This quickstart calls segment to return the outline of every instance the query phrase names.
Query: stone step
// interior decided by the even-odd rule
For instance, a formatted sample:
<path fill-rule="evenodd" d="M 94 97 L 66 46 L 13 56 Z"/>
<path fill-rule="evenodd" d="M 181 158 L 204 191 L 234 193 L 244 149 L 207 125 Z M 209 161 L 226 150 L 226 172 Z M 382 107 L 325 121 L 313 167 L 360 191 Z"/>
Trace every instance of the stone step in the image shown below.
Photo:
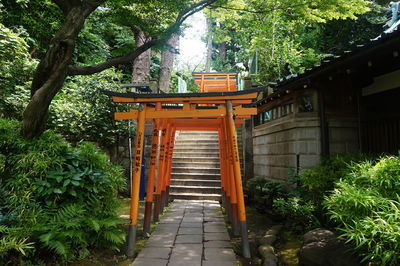
<path fill-rule="evenodd" d="M 219 168 L 219 161 L 213 162 L 200 162 L 186 161 L 180 160 L 182 161 L 177 161 L 173 159 L 172 163 L 172 167 L 184 167 L 189 168 L 196 167 L 203 168 Z"/>
<path fill-rule="evenodd" d="M 216 131 L 179 131 L 179 136 L 186 135 L 218 135 L 218 132 Z"/>
<path fill-rule="evenodd" d="M 174 150 L 173 153 L 173 157 L 193 158 L 194 157 L 218 157 L 219 159 L 219 152 L 214 152 L 216 151 L 210 152 L 197 151 L 192 149 L 191 151 L 180 151 Z"/>
<path fill-rule="evenodd" d="M 218 139 L 214 140 L 215 139 L 179 139 L 179 138 L 175 141 L 175 145 L 184 145 L 182 144 L 189 145 L 196 145 L 200 144 L 211 145 L 218 145 Z"/>
<path fill-rule="evenodd" d="M 203 173 L 216 174 L 220 174 L 220 168 L 215 168 L 197 167 L 189 167 L 191 168 L 183 167 L 172 167 L 172 173 L 195 173 L 199 174 Z"/>
<path fill-rule="evenodd" d="M 185 186 L 175 185 L 171 185 L 170 188 L 170 192 L 173 193 L 180 193 L 178 194 L 185 193 L 192 193 L 211 194 L 217 194 L 221 193 L 221 187 L 205 186 Z"/>
<path fill-rule="evenodd" d="M 180 152 L 189 152 L 204 153 L 208 154 L 212 153 L 214 154 L 219 152 L 219 147 L 215 148 L 215 145 L 214 145 L 210 147 L 206 147 L 196 146 L 196 147 L 188 145 L 181 146 L 177 145 L 175 145 L 174 148 L 174 153 L 175 151 Z"/>
<path fill-rule="evenodd" d="M 211 194 L 193 193 L 170 193 L 169 195 L 171 200 L 175 199 L 192 200 L 205 200 L 220 201 L 221 199 L 221 195 L 219 194 Z"/>
<path fill-rule="evenodd" d="M 180 157 L 173 156 L 173 162 L 190 162 L 194 163 L 205 162 L 217 162 L 219 163 L 220 158 L 216 156 L 216 157 Z"/>
<path fill-rule="evenodd" d="M 172 173 L 171 175 L 171 179 L 178 179 L 183 180 L 187 179 L 206 180 L 220 180 L 220 176 L 219 172 L 218 174 L 200 173 Z"/>
<path fill-rule="evenodd" d="M 220 180 L 209 180 L 191 179 L 171 179 L 171 185 L 178 186 L 203 186 L 216 187 L 220 187 Z"/>
<path fill-rule="evenodd" d="M 200 136 L 185 135 L 183 136 L 178 136 L 176 139 L 176 141 L 184 141 L 186 140 L 191 141 L 195 141 L 200 139 L 203 140 L 218 141 L 218 137 L 217 135 L 215 136 L 210 135 Z"/>

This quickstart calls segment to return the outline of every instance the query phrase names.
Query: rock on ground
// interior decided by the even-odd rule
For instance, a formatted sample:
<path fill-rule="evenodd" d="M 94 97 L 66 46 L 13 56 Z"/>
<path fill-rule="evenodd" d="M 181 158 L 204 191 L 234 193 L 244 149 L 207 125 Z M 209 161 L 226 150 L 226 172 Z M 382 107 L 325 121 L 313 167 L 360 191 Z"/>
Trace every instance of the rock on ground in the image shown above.
<path fill-rule="evenodd" d="M 299 259 L 300 265 L 313 266 L 356 266 L 361 265 L 359 258 L 355 256 L 350 245 L 346 244 L 344 240 L 337 237 L 336 234 L 331 231 L 324 229 L 315 229 L 304 234 L 304 240 L 303 245 L 299 253 Z"/>

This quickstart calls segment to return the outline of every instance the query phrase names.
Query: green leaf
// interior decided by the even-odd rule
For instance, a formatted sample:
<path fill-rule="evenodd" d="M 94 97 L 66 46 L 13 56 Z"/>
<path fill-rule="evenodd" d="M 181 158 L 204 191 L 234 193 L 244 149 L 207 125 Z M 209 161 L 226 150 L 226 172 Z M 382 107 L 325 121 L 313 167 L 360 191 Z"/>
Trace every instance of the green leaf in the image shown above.
<path fill-rule="evenodd" d="M 63 186 L 64 187 L 65 187 L 72 182 L 71 181 L 71 180 L 68 179 L 64 181 Z"/>
<path fill-rule="evenodd" d="M 63 192 L 59 189 L 57 188 L 52 191 L 57 194 L 62 194 Z"/>
<path fill-rule="evenodd" d="M 74 186 L 78 186 L 81 184 L 77 181 L 73 180 L 71 182 Z"/>

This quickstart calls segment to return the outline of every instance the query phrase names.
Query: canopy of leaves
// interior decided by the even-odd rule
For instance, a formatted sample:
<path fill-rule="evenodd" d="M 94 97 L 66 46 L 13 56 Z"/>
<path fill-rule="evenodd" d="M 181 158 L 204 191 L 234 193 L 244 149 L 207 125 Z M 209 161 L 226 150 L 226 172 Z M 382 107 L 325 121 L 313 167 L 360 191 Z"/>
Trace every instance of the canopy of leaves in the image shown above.
<path fill-rule="evenodd" d="M 256 80 L 264 82 L 273 81 L 294 72 L 300 72 L 307 68 L 311 67 L 327 54 L 340 52 L 351 47 L 355 43 L 362 42 L 379 34 L 382 29 L 378 24 L 383 22 L 384 9 L 379 5 L 373 2 L 362 0 L 347 1 L 335 0 L 323 0 L 311 1 L 297 0 L 293 1 L 281 0 L 262 1 L 258 0 L 234 0 L 222 6 L 214 5 L 214 9 L 209 9 L 207 15 L 214 19 L 213 35 L 215 44 L 225 43 L 226 50 L 226 56 L 222 56 L 219 48 L 215 45 L 214 67 L 217 71 L 238 70 L 244 70 L 249 71 L 250 67 L 247 62 L 257 53 L 258 57 L 258 73 L 254 76 Z"/>

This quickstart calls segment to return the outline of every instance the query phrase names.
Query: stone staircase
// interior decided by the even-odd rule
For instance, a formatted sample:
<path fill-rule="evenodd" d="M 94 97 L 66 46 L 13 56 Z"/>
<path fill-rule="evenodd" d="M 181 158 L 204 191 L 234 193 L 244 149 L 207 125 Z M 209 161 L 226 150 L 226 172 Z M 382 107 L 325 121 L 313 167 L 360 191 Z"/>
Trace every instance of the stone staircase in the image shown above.
<path fill-rule="evenodd" d="M 180 131 L 175 143 L 173 155 L 170 194 L 170 199 L 202 200 L 220 200 L 221 196 L 219 158 L 218 133 L 211 131 Z"/>

